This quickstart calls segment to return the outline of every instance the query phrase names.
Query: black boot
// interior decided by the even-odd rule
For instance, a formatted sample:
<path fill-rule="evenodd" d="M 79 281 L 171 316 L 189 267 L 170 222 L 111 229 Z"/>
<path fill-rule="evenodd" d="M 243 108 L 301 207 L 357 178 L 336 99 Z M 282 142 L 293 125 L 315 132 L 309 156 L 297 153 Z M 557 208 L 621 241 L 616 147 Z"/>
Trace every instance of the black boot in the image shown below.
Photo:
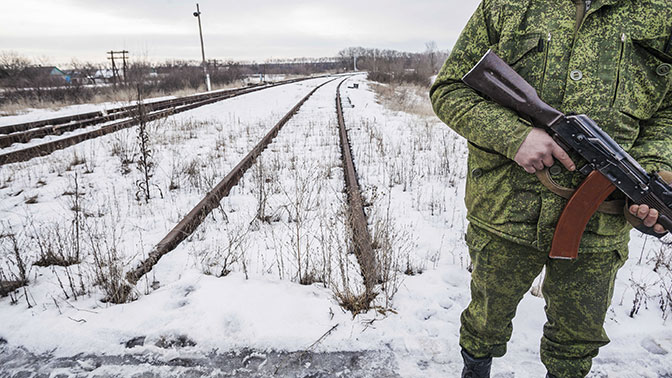
<path fill-rule="evenodd" d="M 492 360 L 492 357 L 478 358 L 473 357 L 463 349 L 460 351 L 464 361 L 464 367 L 462 373 L 462 378 L 489 378 Z"/>

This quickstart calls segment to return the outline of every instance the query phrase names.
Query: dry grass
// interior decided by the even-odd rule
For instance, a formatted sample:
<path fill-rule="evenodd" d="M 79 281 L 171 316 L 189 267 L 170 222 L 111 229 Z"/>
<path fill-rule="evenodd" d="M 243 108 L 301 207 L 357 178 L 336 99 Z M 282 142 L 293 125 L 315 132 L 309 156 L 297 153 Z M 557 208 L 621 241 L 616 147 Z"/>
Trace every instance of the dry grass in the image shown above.
<path fill-rule="evenodd" d="M 368 312 L 372 308 L 372 304 L 377 295 L 375 292 L 366 292 L 359 294 L 355 294 L 350 291 L 342 291 L 334 290 L 336 299 L 338 300 L 340 306 L 345 310 L 351 312 L 353 317 L 359 314 Z"/>
<path fill-rule="evenodd" d="M 429 88 L 421 85 L 406 83 L 401 84 L 373 84 L 372 87 L 376 95 L 377 101 L 393 111 L 401 111 L 425 117 L 435 117 L 429 98 Z"/>

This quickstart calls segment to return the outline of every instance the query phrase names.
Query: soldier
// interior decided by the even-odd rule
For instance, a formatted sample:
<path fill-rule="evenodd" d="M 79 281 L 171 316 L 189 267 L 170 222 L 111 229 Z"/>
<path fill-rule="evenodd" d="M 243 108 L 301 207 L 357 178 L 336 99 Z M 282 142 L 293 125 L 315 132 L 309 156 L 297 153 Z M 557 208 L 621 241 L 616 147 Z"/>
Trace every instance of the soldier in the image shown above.
<path fill-rule="evenodd" d="M 475 65 L 488 49 L 492 49 L 537 89 L 542 100 L 561 111 L 588 114 L 649 172 L 670 171 L 672 166 L 672 3 L 668 0 L 483 0 L 463 31 L 432 87 L 430 94 L 436 115 L 468 141 L 468 173 L 465 199 L 469 223 L 466 238 L 473 264 L 470 304 L 461 316 L 460 343 L 465 366 L 461 377 L 489 377 L 492 357 L 503 356 L 512 331 L 512 320 L 519 302 L 544 266 L 546 273 L 542 289 L 547 317 L 540 348 L 541 359 L 548 371 L 547 377 L 585 377 L 599 348 L 609 342 L 603 326 L 606 312 L 611 302 L 616 274 L 628 256 L 629 226 L 623 213 L 596 213 L 586 226 L 577 261 L 549 260 L 548 255 L 555 226 L 566 201 L 560 194 L 575 189 L 584 178 L 576 169 L 577 158 L 566 154 L 543 130 L 534 128 L 512 111 L 485 99 L 459 80 Z M 658 214 L 646 206 L 633 205 L 628 210 L 642 220 L 638 228 L 665 232 L 656 222 Z M 537 177 L 545 177 L 549 190 Z"/>

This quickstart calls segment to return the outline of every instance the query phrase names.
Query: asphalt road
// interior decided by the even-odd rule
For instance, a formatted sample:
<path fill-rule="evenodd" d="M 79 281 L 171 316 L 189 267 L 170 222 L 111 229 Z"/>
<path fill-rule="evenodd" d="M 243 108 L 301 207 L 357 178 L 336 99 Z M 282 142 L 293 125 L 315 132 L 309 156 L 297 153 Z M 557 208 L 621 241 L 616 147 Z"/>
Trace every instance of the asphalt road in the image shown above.
<path fill-rule="evenodd" d="M 394 378 L 401 376 L 394 372 L 398 366 L 391 352 L 375 351 L 316 353 L 310 352 L 265 352 L 246 349 L 238 351 L 222 352 L 214 351 L 206 355 L 196 355 L 192 353 L 185 353 L 180 349 L 167 349 L 158 353 L 145 350 L 134 354 L 131 348 L 128 354 L 111 356 L 86 354 L 67 357 L 55 357 L 50 354 L 36 355 L 22 348 L 5 344 L 0 346 L 0 378 L 56 378 L 85 377 L 89 378 L 118 377 L 142 378 L 175 377 L 185 378 L 194 377 L 272 377 L 317 378 L 337 377 L 352 378 Z"/>

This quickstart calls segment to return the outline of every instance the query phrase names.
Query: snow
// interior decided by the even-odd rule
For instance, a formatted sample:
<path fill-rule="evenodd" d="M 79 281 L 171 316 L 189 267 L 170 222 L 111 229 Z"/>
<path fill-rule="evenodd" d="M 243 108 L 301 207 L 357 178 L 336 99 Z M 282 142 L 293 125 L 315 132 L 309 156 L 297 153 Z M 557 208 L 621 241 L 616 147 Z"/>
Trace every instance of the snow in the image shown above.
<path fill-rule="evenodd" d="M 179 281 L 163 287 L 133 303 L 99 308 L 93 300 L 78 301 L 76 305 L 93 309 L 89 311 L 61 307 L 62 315 L 57 312 L 34 310 L 29 316 L 40 316 L 40 333 L 22 325 L 27 314 L 18 306 L 11 307 L 11 313 L 3 314 L 3 325 L 12 330 L 7 338 L 10 343 L 16 340 L 25 340 L 24 346 L 33 351 L 56 349 L 55 356 L 67 356 L 79 353 L 95 353 L 112 354 L 124 352 L 124 344 L 135 337 L 146 336 L 148 347 L 137 348 L 158 349 L 153 344 L 162 337 L 186 335 L 198 344 L 191 352 L 207 352 L 216 348 L 226 350 L 247 347 L 263 349 L 269 348 L 299 350 L 317 339 L 335 324 L 348 318 L 331 303 L 323 288 L 295 285 L 285 281 L 246 280 L 243 274 L 232 273 L 225 283 L 213 276 L 206 276 L 194 269 L 185 271 Z M 330 320 L 329 307 L 338 312 L 338 318 Z M 295 317 L 297 309 L 301 309 L 305 317 Z M 147 311 L 148 307 L 156 311 Z"/>
<path fill-rule="evenodd" d="M 249 348 L 260 351 L 310 351 L 319 352 L 376 351 L 392 354 L 401 377 L 456 377 L 462 366 L 458 343 L 460 314 L 469 302 L 468 252 L 463 237 L 466 227 L 464 203 L 466 144 L 436 118 L 390 109 L 374 92 L 364 75 L 350 77 L 341 88 L 346 121 L 374 240 L 390 242 L 391 284 L 379 296 L 377 309 L 355 316 L 340 307 L 334 292 L 363 290 L 355 257 L 348 253 L 343 208 L 345 202 L 334 97 L 340 78 L 319 89 L 287 124 L 239 184 L 191 237 L 169 254 L 137 285 L 137 301 L 116 305 L 100 302 L 105 295 L 96 281 L 91 255 L 73 267 L 29 268 L 29 289 L 18 291 L 16 305 L 7 298 L 0 298 L 0 335 L 12 349 L 20 346 L 32 353 L 63 357 L 85 354 L 144 356 L 149 353 L 167 361 Z M 149 127 L 155 164 L 152 200 L 136 200 L 138 172 L 135 163 L 123 165 L 122 155 L 137 156 L 135 128 L 92 140 L 45 157 L 0 167 L 0 233 L 15 232 L 29 262 L 36 261 L 39 248 L 32 236 L 60 230 L 62 236 L 71 235 L 74 216 L 72 195 L 76 171 L 84 216 L 82 251 L 90 250 L 89 235 L 99 239 L 100 247 L 114 246 L 122 266 L 129 270 L 198 202 L 296 102 L 317 85 L 330 79 L 324 78 L 263 90 L 182 113 Z M 672 332 L 659 305 L 664 284 L 672 282 L 669 272 L 651 270 L 657 253 L 671 253 L 660 242 L 633 232 L 629 261 L 619 273 L 614 298 L 605 327 L 612 340 L 595 360 L 590 377 L 656 377 L 672 375 Z M 545 319 L 543 299 L 528 293 L 519 306 L 507 355 L 493 362 L 493 377 L 539 377 L 546 374 L 537 352 Z M 17 274 L 8 239 L 0 245 L 0 267 Z M 646 286 L 640 311 L 630 318 L 637 285 Z M 190 341 L 180 348 L 161 348 L 158 344 L 181 339 Z M 126 342 L 144 336 L 144 344 L 127 349 Z M 117 374 L 93 365 L 91 374 Z M 164 366 L 154 372 L 167 375 L 172 371 Z M 309 285 L 298 284 L 303 277 L 313 278 Z M 73 165 L 75 154 L 87 161 Z M 265 219 L 257 217 L 261 202 Z M 74 281 L 74 291 L 68 282 L 68 272 Z M 77 293 L 81 281 L 87 290 Z M 35 195 L 38 203 L 25 203 Z M 128 366 L 121 374 L 134 373 Z"/>

